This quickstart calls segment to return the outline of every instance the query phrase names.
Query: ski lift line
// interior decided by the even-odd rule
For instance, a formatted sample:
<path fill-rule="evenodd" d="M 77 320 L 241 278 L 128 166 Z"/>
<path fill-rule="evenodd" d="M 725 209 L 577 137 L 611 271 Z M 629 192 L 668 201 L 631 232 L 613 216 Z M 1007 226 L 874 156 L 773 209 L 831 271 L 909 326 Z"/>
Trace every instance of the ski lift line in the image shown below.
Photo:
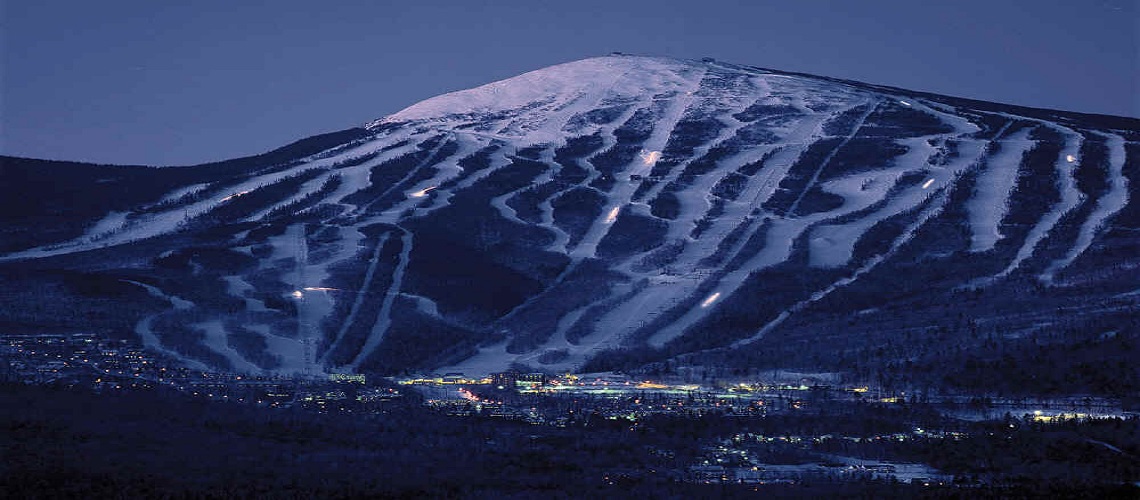
<path fill-rule="evenodd" d="M 366 271 L 363 283 L 364 288 L 357 292 L 358 296 L 351 307 L 349 313 L 333 341 L 322 358 L 322 363 L 327 362 L 329 355 L 335 350 L 345 337 L 348 330 L 356 320 L 365 299 L 370 292 L 369 291 L 375 275 L 383 248 L 391 234 L 385 231 L 378 240 L 369 261 L 369 266 Z M 383 291 L 386 295 L 387 290 Z"/>
<path fill-rule="evenodd" d="M 822 160 L 812 176 L 799 195 L 793 202 L 787 211 L 788 214 L 793 213 L 803 199 L 807 194 L 811 187 L 815 185 L 823 171 L 837 154 L 842 149 L 856 136 L 858 132 L 863 126 L 869 116 L 880 106 L 877 102 L 872 105 L 861 115 L 852 128 L 850 133 Z"/>

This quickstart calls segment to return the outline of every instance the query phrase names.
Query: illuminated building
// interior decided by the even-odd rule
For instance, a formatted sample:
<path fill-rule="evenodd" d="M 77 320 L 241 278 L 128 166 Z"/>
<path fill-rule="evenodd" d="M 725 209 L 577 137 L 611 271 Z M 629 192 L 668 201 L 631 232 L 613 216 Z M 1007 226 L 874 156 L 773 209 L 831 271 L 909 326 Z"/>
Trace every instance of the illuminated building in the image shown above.
<path fill-rule="evenodd" d="M 329 381 L 335 383 L 358 383 L 362 385 L 366 384 L 366 376 L 362 374 L 331 373 L 329 376 Z"/>

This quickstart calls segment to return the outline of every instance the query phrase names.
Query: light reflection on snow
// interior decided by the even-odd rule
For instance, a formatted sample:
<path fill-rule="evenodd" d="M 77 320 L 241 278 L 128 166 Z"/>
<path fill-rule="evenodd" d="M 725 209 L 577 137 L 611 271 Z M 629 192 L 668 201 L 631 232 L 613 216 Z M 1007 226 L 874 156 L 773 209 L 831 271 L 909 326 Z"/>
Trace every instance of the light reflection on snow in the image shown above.
<path fill-rule="evenodd" d="M 409 194 L 409 197 L 416 198 L 424 197 L 429 192 L 437 188 L 437 186 L 432 186 Z"/>
<path fill-rule="evenodd" d="M 649 151 L 643 150 L 639 155 L 642 160 L 646 166 L 653 166 L 660 159 L 661 155 L 661 151 Z"/>
<path fill-rule="evenodd" d="M 620 212 L 620 206 L 612 208 L 604 221 L 606 224 L 610 224 L 614 222 L 618 216 Z"/>
<path fill-rule="evenodd" d="M 1073 163 L 1076 161 L 1076 157 L 1074 155 L 1070 154 L 1066 156 L 1066 158 L 1067 162 L 1072 163 Z"/>
<path fill-rule="evenodd" d="M 934 182 L 934 178 L 930 178 L 932 179 L 928 179 L 922 186 L 922 189 L 926 189 L 930 187 Z"/>
<path fill-rule="evenodd" d="M 245 190 L 230 195 L 225 197 L 218 201 L 220 202 L 224 202 L 237 197 L 250 193 L 253 190 Z"/>
<path fill-rule="evenodd" d="M 721 294 L 720 292 L 715 292 L 705 299 L 701 304 L 701 308 L 707 308 L 717 300 Z"/>

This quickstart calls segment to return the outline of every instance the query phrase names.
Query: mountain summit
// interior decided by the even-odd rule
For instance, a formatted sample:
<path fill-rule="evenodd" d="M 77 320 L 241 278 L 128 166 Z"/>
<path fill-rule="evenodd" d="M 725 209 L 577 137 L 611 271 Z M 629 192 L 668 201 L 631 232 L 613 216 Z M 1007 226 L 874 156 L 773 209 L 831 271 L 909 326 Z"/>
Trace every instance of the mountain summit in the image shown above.
<path fill-rule="evenodd" d="M 871 367 L 941 365 L 972 359 L 983 364 L 1004 347 L 1051 345 L 1105 350 L 1138 335 L 1140 220 L 1137 198 L 1138 120 L 1023 108 L 717 62 L 616 55 L 566 63 L 424 101 L 359 128 L 313 138 L 258 157 L 184 168 L 80 166 L 5 157 L 3 175 L 40 189 L 40 201 L 0 220 L 6 236 L 0 268 L 9 283 L 3 320 L 9 327 L 48 330 L 87 327 L 134 334 L 150 347 L 186 362 L 247 372 L 440 370 L 486 373 L 524 366 L 534 370 L 675 369 L 696 363 L 740 370 L 787 368 L 863 372 Z M 29 305 L 42 313 L 65 307 L 83 319 L 61 314 L 37 319 Z"/>

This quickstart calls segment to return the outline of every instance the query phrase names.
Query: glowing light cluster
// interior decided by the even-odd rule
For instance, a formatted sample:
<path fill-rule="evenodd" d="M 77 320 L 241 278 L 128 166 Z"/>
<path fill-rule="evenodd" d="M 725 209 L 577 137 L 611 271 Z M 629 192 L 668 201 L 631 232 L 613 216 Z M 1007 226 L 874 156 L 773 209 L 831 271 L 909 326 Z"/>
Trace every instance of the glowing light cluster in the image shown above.
<path fill-rule="evenodd" d="M 437 186 L 432 186 L 409 194 L 408 196 L 414 198 L 418 198 L 426 196 L 428 192 L 429 192 L 437 188 Z"/>
<path fill-rule="evenodd" d="M 620 206 L 618 207 L 614 207 L 608 214 L 604 221 L 607 225 L 615 222 L 620 212 Z"/>
<path fill-rule="evenodd" d="M 926 189 L 930 187 L 934 182 L 934 178 L 930 178 L 932 179 L 928 179 L 922 186 L 922 189 Z"/>
<path fill-rule="evenodd" d="M 715 292 L 706 298 L 701 304 L 701 308 L 706 308 L 713 304 L 720 296 L 722 294 L 719 292 Z"/>
<path fill-rule="evenodd" d="M 661 151 L 647 151 L 643 150 L 639 156 L 643 161 L 645 165 L 649 166 L 653 166 L 661 157 Z"/>
<path fill-rule="evenodd" d="M 670 386 L 664 384 L 656 383 L 649 381 L 645 381 L 638 383 L 636 387 L 639 389 L 666 389 Z"/>
<path fill-rule="evenodd" d="M 237 197 L 250 193 L 253 190 L 244 190 L 246 191 L 242 191 L 232 194 L 221 199 L 220 202 L 224 202 Z"/>

